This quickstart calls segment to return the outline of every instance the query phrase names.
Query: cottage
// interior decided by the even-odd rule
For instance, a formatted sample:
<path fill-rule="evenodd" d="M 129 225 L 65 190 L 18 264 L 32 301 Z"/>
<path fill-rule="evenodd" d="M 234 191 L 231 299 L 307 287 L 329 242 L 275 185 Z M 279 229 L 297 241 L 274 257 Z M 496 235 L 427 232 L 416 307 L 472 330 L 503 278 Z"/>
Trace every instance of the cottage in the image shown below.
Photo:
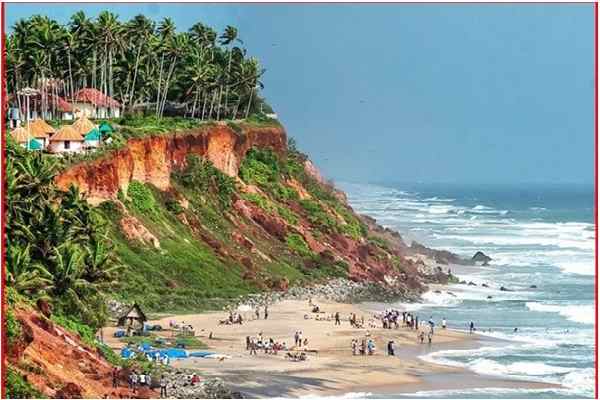
<path fill-rule="evenodd" d="M 30 121 L 28 125 L 26 123 L 25 129 L 30 129 L 30 135 L 41 143 L 43 148 L 47 147 L 49 143 L 49 138 L 56 133 L 56 130 L 51 126 L 41 119 L 35 119 L 37 120 Z"/>
<path fill-rule="evenodd" d="M 147 318 L 139 306 L 135 302 L 125 314 L 121 316 L 118 320 L 118 326 L 129 329 L 143 329 L 144 324 L 147 320 Z"/>
<path fill-rule="evenodd" d="M 30 150 L 42 150 L 43 148 L 42 144 L 37 140 L 28 135 L 26 128 L 19 127 L 11 131 L 11 137 L 15 142 L 21 146 Z"/>
<path fill-rule="evenodd" d="M 120 117 L 120 110 L 121 104 L 115 100 L 96 89 L 88 88 L 84 88 L 75 93 L 73 103 L 72 102 L 75 117 L 103 118 L 116 118 Z"/>
<path fill-rule="evenodd" d="M 77 132 L 72 126 L 64 126 L 50 138 L 49 151 L 53 153 L 75 153 L 83 150 L 84 139 L 82 135 Z"/>

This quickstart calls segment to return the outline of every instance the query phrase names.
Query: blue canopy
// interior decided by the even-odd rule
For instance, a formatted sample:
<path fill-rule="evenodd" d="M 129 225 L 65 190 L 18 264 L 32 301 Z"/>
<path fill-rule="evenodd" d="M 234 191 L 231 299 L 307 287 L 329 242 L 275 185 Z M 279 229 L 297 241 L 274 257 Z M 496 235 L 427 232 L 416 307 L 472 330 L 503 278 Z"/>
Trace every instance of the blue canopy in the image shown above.
<path fill-rule="evenodd" d="M 43 148 L 41 143 L 35 139 L 30 139 L 29 144 L 27 148 L 30 150 L 42 150 L 42 148 Z"/>
<path fill-rule="evenodd" d="M 102 135 L 98 129 L 99 128 L 94 128 L 88 132 L 84 137 L 85 141 L 100 141 L 102 136 Z"/>
<path fill-rule="evenodd" d="M 108 122 L 104 121 L 100 124 L 99 129 L 99 130 L 104 136 L 104 134 L 108 134 L 113 132 L 113 128 L 112 127 Z"/>

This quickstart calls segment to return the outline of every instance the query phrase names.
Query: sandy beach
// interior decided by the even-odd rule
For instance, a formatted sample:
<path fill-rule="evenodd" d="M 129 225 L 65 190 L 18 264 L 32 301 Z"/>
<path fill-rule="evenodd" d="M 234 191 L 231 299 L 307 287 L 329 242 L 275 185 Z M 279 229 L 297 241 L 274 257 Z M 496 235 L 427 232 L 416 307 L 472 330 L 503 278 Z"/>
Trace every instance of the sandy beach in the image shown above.
<path fill-rule="evenodd" d="M 287 300 L 270 306 L 268 319 L 256 319 L 253 311 L 243 312 L 244 324 L 220 325 L 219 321 L 227 318 L 227 312 L 218 312 L 170 316 L 149 322 L 167 327 L 170 321 L 192 325 L 198 337 L 209 346 L 209 350 L 232 357 L 222 360 L 191 357 L 172 361 L 171 366 L 198 370 L 200 377 L 222 377 L 233 389 L 251 397 L 296 397 L 310 395 L 320 396 L 339 395 L 351 392 L 378 393 L 410 393 L 423 390 L 437 390 L 461 387 L 514 387 L 543 388 L 551 385 L 479 376 L 464 369 L 428 363 L 418 357 L 429 352 L 453 348 L 478 347 L 481 337 L 449 329 L 436 329 L 432 345 L 418 343 L 417 331 L 408 328 L 384 329 L 365 307 L 317 300 L 322 312 L 318 314 L 312 313 L 307 301 Z M 295 362 L 285 359 L 286 351 L 280 351 L 276 356 L 259 350 L 257 355 L 250 355 L 245 343 L 246 336 L 256 337 L 261 331 L 264 338 L 293 345 L 295 331 L 302 331 L 303 337 L 309 340 L 308 347 L 319 351 L 308 353 L 308 360 Z M 370 356 L 353 356 L 350 345 L 352 338 L 361 339 L 367 334 L 375 341 L 377 348 L 375 354 Z M 347 317 L 355 312 L 359 319 L 364 315 L 366 328 L 352 328 Z M 118 350 L 123 344 L 112 337 L 115 328 L 105 328 L 107 344 Z M 395 341 L 396 356 L 388 356 L 385 347 L 389 340 Z M 341 325 L 335 325 L 334 319 L 327 321 L 326 317 L 337 312 L 342 316 Z M 172 333 L 166 331 L 161 334 L 167 337 Z M 370 320 L 377 327 L 369 327 Z"/>

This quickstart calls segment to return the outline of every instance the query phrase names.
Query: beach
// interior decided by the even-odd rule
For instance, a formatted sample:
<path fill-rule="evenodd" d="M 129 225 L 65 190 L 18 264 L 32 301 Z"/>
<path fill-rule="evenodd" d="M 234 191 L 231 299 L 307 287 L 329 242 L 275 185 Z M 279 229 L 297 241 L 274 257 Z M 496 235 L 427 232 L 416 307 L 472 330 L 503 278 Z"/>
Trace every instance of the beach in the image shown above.
<path fill-rule="evenodd" d="M 415 392 L 425 390 L 451 389 L 455 387 L 508 387 L 545 388 L 553 385 L 480 376 L 465 369 L 425 362 L 420 357 L 434 351 L 478 347 L 481 339 L 475 334 L 436 327 L 431 345 L 419 343 L 416 330 L 404 326 L 385 330 L 365 305 L 345 304 L 322 300 L 313 300 L 320 308 L 321 313 L 312 313 L 308 301 L 284 300 L 270 306 L 268 319 L 264 320 L 263 309 L 260 310 L 261 319 L 255 319 L 254 311 L 242 312 L 244 324 L 222 325 L 218 322 L 228 318 L 227 312 L 212 312 L 199 314 L 173 315 L 148 322 L 168 328 L 171 322 L 192 326 L 200 339 L 208 345 L 210 351 L 232 357 L 223 360 L 192 357 L 170 361 L 173 367 L 197 370 L 202 378 L 222 378 L 234 391 L 238 391 L 249 397 L 275 397 L 330 396 L 352 393 L 378 394 Z M 302 337 L 308 339 L 308 348 L 319 352 L 307 352 L 307 361 L 291 361 L 285 358 L 287 351 L 281 351 L 276 355 L 259 350 L 257 355 L 250 355 L 245 342 L 247 336 L 256 337 L 261 331 L 265 339 L 273 338 L 277 342 L 285 342 L 287 346 L 293 345 L 295 331 L 302 331 Z M 367 335 L 374 340 L 377 347 L 374 355 L 353 356 L 350 344 L 353 338 L 360 340 Z M 347 318 L 354 312 L 359 319 L 364 315 L 366 328 L 352 328 Z M 113 328 L 106 328 L 107 343 L 117 349 L 124 345 L 112 338 Z M 386 345 L 390 339 L 395 342 L 395 356 L 387 356 Z M 340 312 L 341 324 L 336 326 L 334 318 L 326 318 Z M 429 327 L 422 324 L 422 329 L 429 333 Z M 169 337 L 170 331 L 164 331 L 162 335 Z M 369 319 L 377 327 L 370 327 Z"/>

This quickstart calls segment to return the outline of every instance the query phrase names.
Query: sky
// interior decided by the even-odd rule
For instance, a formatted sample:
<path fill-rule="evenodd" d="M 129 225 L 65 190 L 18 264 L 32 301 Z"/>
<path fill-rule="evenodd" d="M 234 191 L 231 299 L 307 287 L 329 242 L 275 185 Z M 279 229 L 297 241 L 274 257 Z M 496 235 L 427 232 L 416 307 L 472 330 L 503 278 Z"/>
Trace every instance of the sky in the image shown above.
<path fill-rule="evenodd" d="M 256 56 L 267 70 L 263 78 L 265 95 L 289 133 L 329 179 L 342 182 L 379 183 L 573 183 L 594 184 L 594 4 L 178 4 L 6 4 L 6 31 L 19 19 L 41 12 L 63 23 L 80 8 L 92 17 L 107 8 L 126 20 L 140 13 L 157 20 L 169 15 L 183 31 L 199 20 L 221 31 L 227 24 L 236 26 L 249 54 Z"/>

